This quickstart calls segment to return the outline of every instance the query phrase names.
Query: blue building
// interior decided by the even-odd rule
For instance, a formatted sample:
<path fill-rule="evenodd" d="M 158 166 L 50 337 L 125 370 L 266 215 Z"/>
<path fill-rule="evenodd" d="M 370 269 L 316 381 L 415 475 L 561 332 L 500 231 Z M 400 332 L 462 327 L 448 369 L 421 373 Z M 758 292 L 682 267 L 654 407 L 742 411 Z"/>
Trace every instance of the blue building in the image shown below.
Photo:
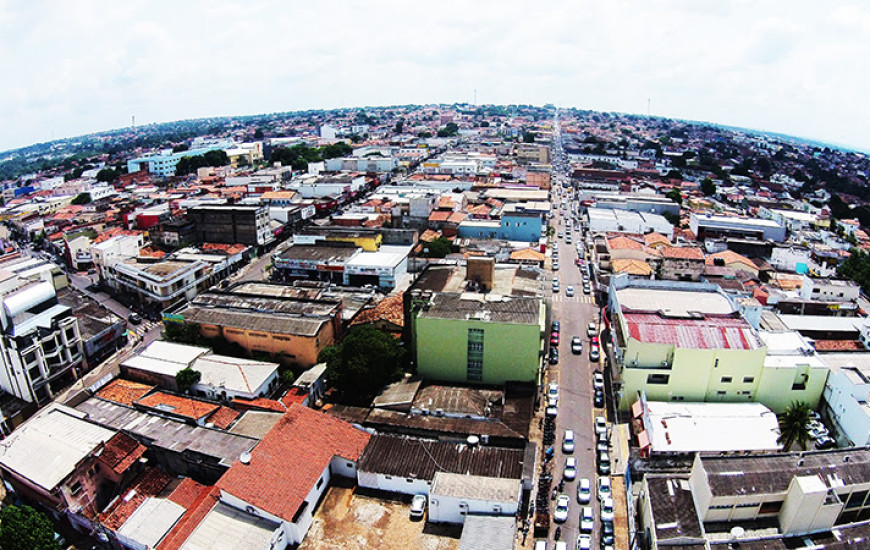
<path fill-rule="evenodd" d="M 523 242 L 538 242 L 541 238 L 543 227 L 543 217 L 538 214 L 519 212 L 505 212 L 499 220 L 467 220 L 460 223 L 458 227 L 458 237 L 465 238 L 491 239 Z"/>
<path fill-rule="evenodd" d="M 137 172 L 145 168 L 149 174 L 162 177 L 170 177 L 175 175 L 176 166 L 181 158 L 202 155 L 213 150 L 222 150 L 225 148 L 218 146 L 212 146 L 182 151 L 174 153 L 170 150 L 165 150 L 158 154 L 152 154 L 129 160 L 128 159 L 127 166 L 128 173 Z"/>

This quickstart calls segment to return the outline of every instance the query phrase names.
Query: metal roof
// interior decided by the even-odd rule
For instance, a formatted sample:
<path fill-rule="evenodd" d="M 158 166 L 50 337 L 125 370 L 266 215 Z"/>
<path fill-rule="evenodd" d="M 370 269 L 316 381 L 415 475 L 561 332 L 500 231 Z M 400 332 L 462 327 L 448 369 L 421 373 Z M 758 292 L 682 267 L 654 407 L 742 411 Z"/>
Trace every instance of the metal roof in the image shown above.
<path fill-rule="evenodd" d="M 208 513 L 180 548 L 180 550 L 236 550 L 242 548 L 270 548 L 274 531 L 280 528 L 279 524 L 258 516 L 244 512 L 219 501 Z"/>
<path fill-rule="evenodd" d="M 535 325 L 539 324 L 542 302 L 540 298 L 533 297 L 499 296 L 494 294 L 464 293 L 460 294 L 442 293 L 434 296 L 428 309 L 424 309 L 419 315 L 420 319 L 478 320 L 486 322 Z"/>
<path fill-rule="evenodd" d="M 459 550 L 513 550 L 516 533 L 516 521 L 514 517 L 508 516 L 490 516 L 466 515 L 459 543 Z"/>
<path fill-rule="evenodd" d="M 441 472 L 436 472 L 430 491 L 430 496 L 443 496 L 474 500 L 483 500 L 495 502 L 514 502 L 519 499 L 521 488 L 521 482 L 517 479 L 508 479 Z"/>

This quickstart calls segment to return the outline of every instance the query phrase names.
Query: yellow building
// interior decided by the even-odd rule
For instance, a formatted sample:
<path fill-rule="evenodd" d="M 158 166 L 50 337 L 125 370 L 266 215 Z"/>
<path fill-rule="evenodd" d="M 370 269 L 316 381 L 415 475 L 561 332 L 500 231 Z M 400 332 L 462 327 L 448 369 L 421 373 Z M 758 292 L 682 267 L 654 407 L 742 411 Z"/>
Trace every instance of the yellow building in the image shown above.
<path fill-rule="evenodd" d="M 759 333 L 736 309 L 729 298 L 717 286 L 704 283 L 683 283 L 664 281 L 628 280 L 626 276 L 614 276 L 611 284 L 609 314 L 614 362 L 613 376 L 618 392 L 620 410 L 628 410 L 642 389 L 654 401 L 723 402 L 759 402 L 779 413 L 793 401 L 802 401 L 814 406 L 818 404 L 827 375 L 827 369 L 811 350 L 811 346 L 796 333 Z"/>

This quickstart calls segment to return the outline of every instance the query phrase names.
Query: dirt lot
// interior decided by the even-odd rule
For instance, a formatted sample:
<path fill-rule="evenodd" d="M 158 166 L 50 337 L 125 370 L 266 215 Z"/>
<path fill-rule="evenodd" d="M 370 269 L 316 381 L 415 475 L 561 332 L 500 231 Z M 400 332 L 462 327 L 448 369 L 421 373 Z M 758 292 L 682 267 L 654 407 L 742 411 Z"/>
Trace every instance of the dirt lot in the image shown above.
<path fill-rule="evenodd" d="M 332 486 L 328 491 L 299 550 L 369 549 L 390 550 L 420 549 L 425 550 L 458 550 L 461 526 L 435 525 L 409 519 L 409 503 L 391 500 L 380 495 L 372 496 L 355 493 L 353 488 Z"/>

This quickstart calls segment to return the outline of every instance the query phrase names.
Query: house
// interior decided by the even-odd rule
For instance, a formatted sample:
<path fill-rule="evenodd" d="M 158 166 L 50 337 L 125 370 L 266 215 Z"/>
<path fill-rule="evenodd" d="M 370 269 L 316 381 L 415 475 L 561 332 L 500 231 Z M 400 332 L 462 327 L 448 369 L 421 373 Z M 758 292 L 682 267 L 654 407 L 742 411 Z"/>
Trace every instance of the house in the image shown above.
<path fill-rule="evenodd" d="M 292 405 L 288 411 L 249 454 L 241 457 L 217 483 L 221 503 L 280 525 L 283 536 L 283 546 L 301 543 L 312 523 L 315 510 L 333 475 L 350 478 L 355 481 L 357 477 L 357 464 L 371 436 L 342 421 L 299 405 Z"/>
<path fill-rule="evenodd" d="M 464 523 L 466 516 L 473 514 L 514 517 L 517 515 L 521 493 L 521 483 L 517 480 L 452 473 L 440 471 L 435 474 L 429 494 L 428 511 L 428 520 L 433 523 Z"/>
<path fill-rule="evenodd" d="M 705 262 L 705 256 L 702 250 L 696 247 L 680 246 L 664 246 L 658 249 L 662 254 L 661 269 L 661 279 L 683 281 L 699 281 L 704 272 Z"/>
<path fill-rule="evenodd" d="M 739 254 L 730 250 L 726 250 L 708 256 L 705 260 L 706 265 L 711 266 L 725 267 L 736 271 L 742 270 L 747 272 L 758 278 L 759 273 L 759 268 L 753 261 Z"/>

